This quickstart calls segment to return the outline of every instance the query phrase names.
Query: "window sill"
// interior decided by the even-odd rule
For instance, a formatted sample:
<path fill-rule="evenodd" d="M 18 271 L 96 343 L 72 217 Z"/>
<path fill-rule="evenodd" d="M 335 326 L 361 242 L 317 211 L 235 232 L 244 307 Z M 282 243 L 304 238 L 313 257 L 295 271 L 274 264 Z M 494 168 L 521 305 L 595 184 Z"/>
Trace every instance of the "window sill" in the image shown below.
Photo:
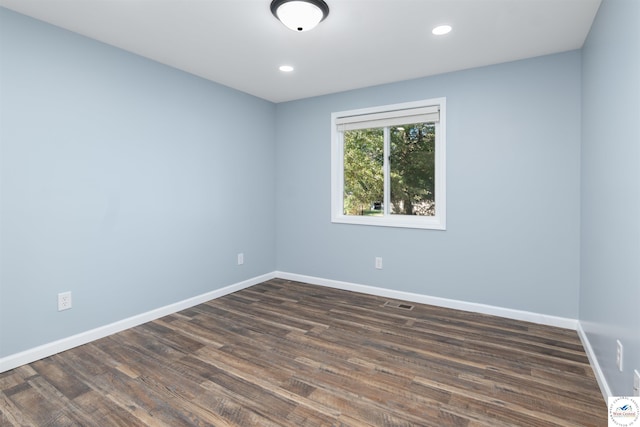
<path fill-rule="evenodd" d="M 446 230 L 446 225 L 442 219 L 437 217 L 411 216 L 403 216 L 401 215 L 390 217 L 360 216 L 334 215 L 331 221 L 333 223 L 376 226 L 387 227 L 423 229 L 442 230 Z"/>

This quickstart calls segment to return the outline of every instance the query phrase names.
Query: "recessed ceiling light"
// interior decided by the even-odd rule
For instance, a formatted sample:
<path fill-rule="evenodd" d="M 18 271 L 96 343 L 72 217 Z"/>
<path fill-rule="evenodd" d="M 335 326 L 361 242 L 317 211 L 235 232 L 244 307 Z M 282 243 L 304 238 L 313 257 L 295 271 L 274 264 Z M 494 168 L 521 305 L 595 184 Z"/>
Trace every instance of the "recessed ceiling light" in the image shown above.
<path fill-rule="evenodd" d="M 279 70 L 283 72 L 291 72 L 295 69 L 292 66 L 288 65 L 283 65 L 279 67 Z"/>
<path fill-rule="evenodd" d="M 448 33 L 452 30 L 452 27 L 448 25 L 441 25 L 434 28 L 433 27 L 432 34 L 437 35 L 444 35 Z"/>

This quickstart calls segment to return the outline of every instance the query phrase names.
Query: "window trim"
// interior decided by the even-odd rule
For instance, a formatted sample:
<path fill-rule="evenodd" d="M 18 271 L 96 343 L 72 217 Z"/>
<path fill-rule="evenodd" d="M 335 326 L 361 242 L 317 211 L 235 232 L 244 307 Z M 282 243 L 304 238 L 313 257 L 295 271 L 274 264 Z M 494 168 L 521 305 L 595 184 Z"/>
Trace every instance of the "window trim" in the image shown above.
<path fill-rule="evenodd" d="M 442 97 L 418 101 L 372 107 L 331 113 L 331 223 L 337 223 L 423 229 L 446 230 L 446 98 Z M 440 113 L 439 121 L 435 123 L 436 128 L 435 151 L 435 198 L 436 212 L 434 216 L 397 215 L 377 216 L 363 216 L 345 215 L 343 210 L 344 196 L 344 149 L 343 132 L 338 130 L 338 123 L 349 117 L 372 114 L 386 113 L 388 112 L 395 115 L 397 111 L 427 107 L 438 106 Z M 385 181 L 385 186 L 389 185 Z"/>

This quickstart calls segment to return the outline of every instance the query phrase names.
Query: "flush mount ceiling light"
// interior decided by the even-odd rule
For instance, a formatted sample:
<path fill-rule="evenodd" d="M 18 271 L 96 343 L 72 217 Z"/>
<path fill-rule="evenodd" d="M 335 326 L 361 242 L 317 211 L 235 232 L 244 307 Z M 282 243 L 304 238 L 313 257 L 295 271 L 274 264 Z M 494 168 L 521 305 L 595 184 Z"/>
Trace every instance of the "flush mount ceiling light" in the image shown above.
<path fill-rule="evenodd" d="M 322 0 L 273 0 L 270 7 L 271 11 L 275 17 L 281 21 L 284 25 L 292 30 L 300 32 L 311 30 L 329 15 L 329 6 Z"/>

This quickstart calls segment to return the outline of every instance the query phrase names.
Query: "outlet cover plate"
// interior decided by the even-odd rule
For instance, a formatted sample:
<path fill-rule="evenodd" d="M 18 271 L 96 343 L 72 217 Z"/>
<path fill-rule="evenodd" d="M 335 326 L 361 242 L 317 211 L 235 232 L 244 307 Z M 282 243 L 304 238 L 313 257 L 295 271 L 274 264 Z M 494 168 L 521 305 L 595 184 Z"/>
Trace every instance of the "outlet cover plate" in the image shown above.
<path fill-rule="evenodd" d="M 616 340 L 617 347 L 616 348 L 616 365 L 620 372 L 624 371 L 623 370 L 623 351 L 624 349 L 622 344 L 620 340 Z"/>
<path fill-rule="evenodd" d="M 63 292 L 58 294 L 58 311 L 62 311 L 67 310 L 72 308 L 72 296 L 70 291 L 66 292 Z"/>

